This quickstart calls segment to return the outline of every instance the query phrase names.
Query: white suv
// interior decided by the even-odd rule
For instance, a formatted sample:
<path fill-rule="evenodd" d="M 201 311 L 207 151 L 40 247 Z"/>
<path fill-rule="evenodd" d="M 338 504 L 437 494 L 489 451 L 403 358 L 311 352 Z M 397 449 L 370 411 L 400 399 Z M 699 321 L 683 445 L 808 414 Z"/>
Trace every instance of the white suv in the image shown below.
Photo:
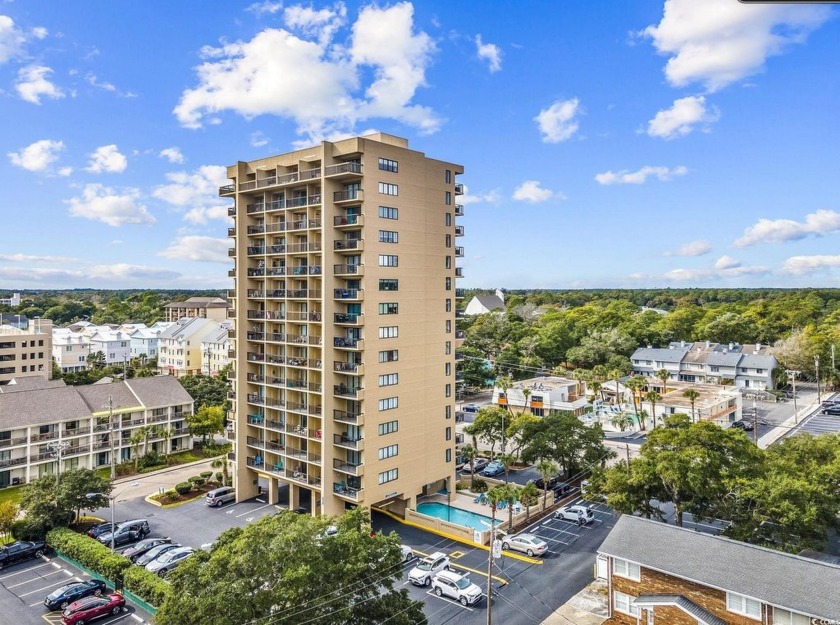
<path fill-rule="evenodd" d="M 439 573 L 450 568 L 450 562 L 448 556 L 440 552 L 436 552 L 421 560 L 409 573 L 409 581 L 418 586 L 426 586 L 430 585 L 433 577 Z"/>
<path fill-rule="evenodd" d="M 475 584 L 470 581 L 468 577 L 459 575 L 453 572 L 443 571 L 434 576 L 432 583 L 432 588 L 437 596 L 446 596 L 456 600 L 465 606 L 475 604 L 483 595 L 481 589 Z"/>
<path fill-rule="evenodd" d="M 561 508 L 554 513 L 554 519 L 562 519 L 570 521 L 575 521 L 581 524 L 588 524 L 594 520 L 594 515 L 592 509 L 586 506 L 578 505 L 574 505 Z"/>

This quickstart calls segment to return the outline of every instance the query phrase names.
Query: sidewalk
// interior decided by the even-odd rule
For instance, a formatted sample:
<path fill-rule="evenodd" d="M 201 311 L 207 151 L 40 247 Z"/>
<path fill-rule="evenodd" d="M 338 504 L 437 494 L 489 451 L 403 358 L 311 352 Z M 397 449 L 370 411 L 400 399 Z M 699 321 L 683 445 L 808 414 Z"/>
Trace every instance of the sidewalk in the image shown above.
<path fill-rule="evenodd" d="M 606 582 L 596 580 L 590 584 L 543 621 L 541 625 L 601 625 L 608 617 L 607 609 L 606 588 Z"/>
<path fill-rule="evenodd" d="M 799 423 L 801 423 L 802 419 L 813 411 L 819 406 L 820 403 L 815 396 L 814 399 L 804 407 L 798 409 L 798 412 L 759 438 L 758 443 L 759 448 L 765 449 L 780 439 Z"/>
<path fill-rule="evenodd" d="M 205 471 L 213 470 L 210 465 L 214 459 L 210 458 L 185 464 L 165 468 L 145 474 L 117 478 L 114 482 L 114 491 L 119 493 L 115 496 L 123 495 L 121 500 L 142 498 L 158 493 L 160 488 L 171 489 L 177 484 L 186 480 L 190 477 Z M 136 487 L 131 485 L 138 483 Z"/>

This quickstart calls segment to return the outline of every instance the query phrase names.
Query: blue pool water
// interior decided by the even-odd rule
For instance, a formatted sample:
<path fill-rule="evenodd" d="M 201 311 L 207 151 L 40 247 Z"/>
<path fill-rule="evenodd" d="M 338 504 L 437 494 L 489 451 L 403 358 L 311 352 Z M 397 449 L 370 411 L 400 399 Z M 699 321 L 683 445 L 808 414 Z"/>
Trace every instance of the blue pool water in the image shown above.
<path fill-rule="evenodd" d="M 418 503 L 416 511 L 422 514 L 443 520 L 466 527 L 478 530 L 485 530 L 490 528 L 491 522 L 491 518 L 468 511 L 453 507 L 446 504 L 433 502 Z M 502 521 L 498 518 L 496 521 L 497 525 Z"/>

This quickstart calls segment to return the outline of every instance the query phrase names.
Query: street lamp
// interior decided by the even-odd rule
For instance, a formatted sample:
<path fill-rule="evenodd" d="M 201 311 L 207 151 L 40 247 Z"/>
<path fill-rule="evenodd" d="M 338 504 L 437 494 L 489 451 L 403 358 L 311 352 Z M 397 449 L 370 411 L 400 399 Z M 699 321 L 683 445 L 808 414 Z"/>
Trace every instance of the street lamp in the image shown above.
<path fill-rule="evenodd" d="M 104 493 L 86 493 L 86 498 L 90 499 L 94 499 L 98 497 L 104 496 L 108 498 L 110 502 L 111 522 L 111 545 L 110 545 L 112 553 L 115 549 L 115 505 L 117 497 L 130 488 L 138 486 L 140 482 L 132 482 L 124 488 L 114 495 L 108 495 Z"/>

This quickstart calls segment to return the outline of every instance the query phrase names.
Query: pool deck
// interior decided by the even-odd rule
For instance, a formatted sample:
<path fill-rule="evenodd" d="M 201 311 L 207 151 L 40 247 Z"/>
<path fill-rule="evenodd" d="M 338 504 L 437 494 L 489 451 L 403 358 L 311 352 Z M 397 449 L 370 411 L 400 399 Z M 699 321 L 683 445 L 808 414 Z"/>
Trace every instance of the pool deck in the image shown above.
<path fill-rule="evenodd" d="M 474 513 L 491 519 L 492 512 L 489 505 L 474 502 L 476 495 L 468 495 L 460 493 L 453 493 L 448 497 L 445 495 L 436 494 L 420 498 L 418 498 L 418 504 L 423 503 L 437 503 L 448 504 L 455 508 Z M 507 509 L 497 510 L 496 518 L 501 521 L 507 519 Z"/>

